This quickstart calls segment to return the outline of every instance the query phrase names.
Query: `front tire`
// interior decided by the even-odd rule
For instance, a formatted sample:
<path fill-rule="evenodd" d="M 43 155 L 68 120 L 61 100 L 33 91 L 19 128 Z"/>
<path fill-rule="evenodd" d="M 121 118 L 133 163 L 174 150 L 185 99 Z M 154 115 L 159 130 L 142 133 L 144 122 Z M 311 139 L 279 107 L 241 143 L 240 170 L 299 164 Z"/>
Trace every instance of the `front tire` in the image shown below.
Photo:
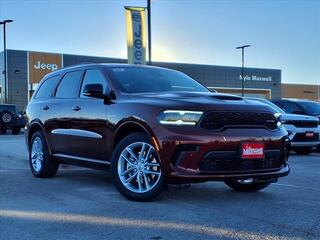
<path fill-rule="evenodd" d="M 162 193 L 165 186 L 165 182 L 160 163 L 158 155 L 148 136 L 142 133 L 133 133 L 121 140 L 116 147 L 114 153 L 112 163 L 112 177 L 114 184 L 120 193 L 127 198 L 134 201 L 149 201 L 154 199 Z"/>
<path fill-rule="evenodd" d="M 260 182 L 256 182 L 252 179 L 249 179 L 245 180 L 233 180 L 225 181 L 225 184 L 229 186 L 231 188 L 236 191 L 243 192 L 256 192 L 263 189 L 267 187 L 271 184 L 271 181 Z"/>
<path fill-rule="evenodd" d="M 47 143 L 43 134 L 41 131 L 36 131 L 33 135 L 29 144 L 29 162 L 31 170 L 34 176 L 40 178 L 47 178 L 55 176 L 58 170 L 59 166 L 59 164 L 50 154 Z"/>

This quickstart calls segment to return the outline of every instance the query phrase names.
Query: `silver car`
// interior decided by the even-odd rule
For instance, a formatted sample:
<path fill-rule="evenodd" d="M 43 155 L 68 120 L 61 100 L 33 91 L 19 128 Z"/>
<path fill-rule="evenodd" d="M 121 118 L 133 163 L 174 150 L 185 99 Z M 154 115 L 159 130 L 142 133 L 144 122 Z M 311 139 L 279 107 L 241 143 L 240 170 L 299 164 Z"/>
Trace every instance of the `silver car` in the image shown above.
<path fill-rule="evenodd" d="M 282 123 L 285 128 L 289 134 L 289 137 L 291 141 L 291 150 L 295 151 L 298 154 L 307 155 L 314 151 L 316 147 L 320 145 L 320 130 L 319 119 L 316 117 L 304 115 L 296 114 L 286 114 L 283 110 L 273 103 L 265 99 L 248 97 L 246 99 L 260 102 L 268 105 L 272 107 L 277 112 L 281 114 Z"/>

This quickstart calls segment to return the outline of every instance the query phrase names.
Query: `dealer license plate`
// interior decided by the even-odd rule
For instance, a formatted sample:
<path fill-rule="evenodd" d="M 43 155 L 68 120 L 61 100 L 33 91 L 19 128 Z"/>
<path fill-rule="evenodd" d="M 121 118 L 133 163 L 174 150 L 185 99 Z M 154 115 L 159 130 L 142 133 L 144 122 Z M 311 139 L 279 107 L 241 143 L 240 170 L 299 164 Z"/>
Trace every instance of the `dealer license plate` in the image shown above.
<path fill-rule="evenodd" d="M 314 132 L 306 132 L 305 135 L 307 138 L 311 138 L 314 137 Z"/>
<path fill-rule="evenodd" d="M 241 155 L 242 159 L 259 159 L 264 158 L 264 144 L 262 143 L 243 143 L 242 146 L 242 153 Z"/>

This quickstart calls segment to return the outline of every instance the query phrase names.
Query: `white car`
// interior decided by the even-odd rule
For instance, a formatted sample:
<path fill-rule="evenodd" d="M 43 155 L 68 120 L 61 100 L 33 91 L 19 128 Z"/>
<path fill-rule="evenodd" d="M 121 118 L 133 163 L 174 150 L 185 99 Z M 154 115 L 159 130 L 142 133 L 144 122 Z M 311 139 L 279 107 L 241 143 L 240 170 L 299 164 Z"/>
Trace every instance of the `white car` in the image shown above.
<path fill-rule="evenodd" d="M 307 155 L 314 151 L 316 147 L 320 145 L 320 130 L 319 119 L 316 117 L 304 115 L 296 114 L 286 114 L 283 110 L 273 103 L 265 99 L 258 98 L 246 97 L 246 99 L 260 102 L 268 105 L 275 109 L 275 111 L 281 114 L 282 123 L 284 127 L 287 131 L 289 135 L 291 142 L 291 150 L 295 151 L 298 154 Z"/>

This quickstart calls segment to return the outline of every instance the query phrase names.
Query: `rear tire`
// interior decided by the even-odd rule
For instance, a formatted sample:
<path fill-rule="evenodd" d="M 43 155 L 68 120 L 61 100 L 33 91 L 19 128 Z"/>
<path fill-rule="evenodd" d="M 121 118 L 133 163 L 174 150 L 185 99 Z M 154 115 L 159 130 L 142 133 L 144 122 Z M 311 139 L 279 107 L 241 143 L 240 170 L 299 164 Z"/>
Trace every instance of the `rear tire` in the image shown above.
<path fill-rule="evenodd" d="M 243 192 L 256 192 L 263 189 L 267 187 L 272 183 L 268 181 L 264 182 L 254 182 L 254 181 L 249 183 L 243 182 L 247 180 L 231 180 L 229 181 L 225 181 L 226 186 L 227 185 L 231 188 L 236 191 Z"/>
<path fill-rule="evenodd" d="M 0 130 L 1 134 L 5 134 L 7 130 L 8 129 L 4 128 Z"/>
<path fill-rule="evenodd" d="M 12 113 L 8 111 L 4 110 L 6 111 L 2 111 L 0 114 L 0 118 L 2 122 L 5 126 L 10 126 L 14 118 L 13 117 Z"/>
<path fill-rule="evenodd" d="M 151 201 L 160 195 L 166 186 L 157 152 L 156 151 L 148 136 L 143 133 L 133 133 L 121 140 L 116 147 L 112 159 L 112 178 L 115 186 L 122 195 L 131 200 L 136 201 Z"/>
<path fill-rule="evenodd" d="M 293 150 L 299 155 L 308 155 L 312 153 L 313 151 L 313 149 L 311 148 L 297 148 Z"/>
<path fill-rule="evenodd" d="M 43 134 L 41 131 L 36 131 L 33 135 L 29 144 L 29 162 L 31 170 L 34 176 L 40 178 L 49 178 L 55 176 L 58 170 L 59 166 L 59 164 L 50 154 L 47 143 Z"/>

